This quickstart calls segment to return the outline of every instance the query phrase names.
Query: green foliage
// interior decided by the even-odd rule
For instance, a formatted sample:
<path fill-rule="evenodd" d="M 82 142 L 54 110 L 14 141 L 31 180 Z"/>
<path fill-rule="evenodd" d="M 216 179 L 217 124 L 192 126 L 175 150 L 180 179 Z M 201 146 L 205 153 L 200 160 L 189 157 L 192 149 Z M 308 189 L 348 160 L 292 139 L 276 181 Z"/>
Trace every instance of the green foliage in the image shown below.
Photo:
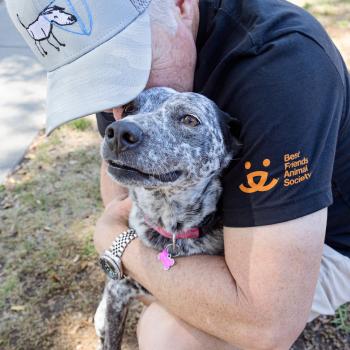
<path fill-rule="evenodd" d="M 86 257 L 93 257 L 97 255 L 96 250 L 94 246 L 93 241 L 91 236 L 90 236 L 86 238 L 82 249 L 82 255 Z"/>
<path fill-rule="evenodd" d="M 310 10 L 312 8 L 312 4 L 311 4 L 307 2 L 307 3 L 304 4 L 303 7 L 305 10 Z"/>
<path fill-rule="evenodd" d="M 6 304 L 6 300 L 10 297 L 11 292 L 13 292 L 18 287 L 19 283 L 17 276 L 18 275 L 12 274 L 5 278 L 5 280 L 1 283 L 0 290 L 0 310 L 4 308 Z"/>
<path fill-rule="evenodd" d="M 101 210 L 99 187 L 100 158 L 99 153 L 100 138 L 93 129 L 81 132 L 93 124 L 90 120 L 74 123 L 77 127 L 63 127 L 53 133 L 49 138 L 41 137 L 26 156 L 18 171 L 13 174 L 6 185 L 0 188 L 0 350 L 48 349 L 57 350 L 75 348 L 66 345 L 73 340 L 60 334 L 67 313 L 83 313 L 86 320 L 92 315 L 96 307 L 104 277 L 95 263 L 97 259 L 92 239 L 93 229 Z M 56 335 L 52 337 L 53 329 Z"/>
<path fill-rule="evenodd" d="M 349 26 L 350 22 L 347 20 L 341 20 L 337 22 L 337 25 L 341 28 L 346 29 L 344 28 L 349 28 Z"/>
<path fill-rule="evenodd" d="M 84 118 L 80 118 L 80 119 L 75 120 L 69 123 L 68 126 L 73 129 L 80 131 L 85 131 L 91 128 L 92 126 L 92 122 L 88 119 Z"/>
<path fill-rule="evenodd" d="M 343 305 L 338 309 L 336 313 L 335 318 L 332 322 L 337 328 L 341 330 L 347 332 L 345 333 L 350 333 L 350 317 L 349 306 L 350 305 L 347 304 Z"/>

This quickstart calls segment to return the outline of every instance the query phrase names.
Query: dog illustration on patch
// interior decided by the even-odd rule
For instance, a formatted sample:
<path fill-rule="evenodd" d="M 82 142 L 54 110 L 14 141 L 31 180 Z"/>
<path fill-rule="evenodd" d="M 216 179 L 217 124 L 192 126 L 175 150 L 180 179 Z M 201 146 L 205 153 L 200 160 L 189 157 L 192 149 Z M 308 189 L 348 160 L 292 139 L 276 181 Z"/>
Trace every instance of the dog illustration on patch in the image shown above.
<path fill-rule="evenodd" d="M 54 24 L 61 26 L 65 26 L 72 25 L 77 22 L 77 18 L 72 14 L 65 12 L 65 8 L 57 6 L 56 5 L 52 6 L 52 1 L 47 7 L 40 12 L 36 20 L 27 26 L 24 25 L 17 13 L 17 17 L 20 23 L 27 31 L 31 37 L 35 42 L 37 48 L 43 57 L 49 54 L 42 46 L 41 42 L 45 40 L 58 51 L 60 51 L 60 46 L 64 47 L 66 45 L 59 41 L 56 37 L 53 32 Z M 51 42 L 50 40 L 51 36 L 57 42 L 58 46 Z"/>

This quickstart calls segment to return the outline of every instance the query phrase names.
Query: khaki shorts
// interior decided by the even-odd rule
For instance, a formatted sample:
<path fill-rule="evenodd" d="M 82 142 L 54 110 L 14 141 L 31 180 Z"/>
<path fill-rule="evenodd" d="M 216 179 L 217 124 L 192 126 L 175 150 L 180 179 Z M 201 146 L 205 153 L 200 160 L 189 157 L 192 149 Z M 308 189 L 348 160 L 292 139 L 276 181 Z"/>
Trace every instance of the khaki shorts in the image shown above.
<path fill-rule="evenodd" d="M 320 273 L 315 292 L 315 294 L 308 322 L 309 322 L 321 315 L 334 315 L 338 307 L 350 301 L 350 259 L 339 253 L 330 247 L 326 245 L 324 247 L 320 270 Z"/>

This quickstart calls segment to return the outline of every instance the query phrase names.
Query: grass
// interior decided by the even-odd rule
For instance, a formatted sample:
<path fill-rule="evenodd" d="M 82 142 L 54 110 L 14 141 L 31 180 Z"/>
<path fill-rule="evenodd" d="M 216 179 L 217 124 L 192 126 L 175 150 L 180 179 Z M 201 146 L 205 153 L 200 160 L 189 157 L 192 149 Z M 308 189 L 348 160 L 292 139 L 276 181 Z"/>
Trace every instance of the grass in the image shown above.
<path fill-rule="evenodd" d="M 348 305 L 343 305 L 338 309 L 334 319 L 332 322 L 337 328 L 338 329 L 347 333 L 350 333 L 350 310 Z"/>
<path fill-rule="evenodd" d="M 331 30 L 333 32 L 338 29 L 338 30 L 347 29 L 350 27 L 350 0 L 310 0 L 306 1 L 302 1 L 301 4 L 304 9 L 310 12 L 320 20 L 326 28 Z"/>
<path fill-rule="evenodd" d="M 82 251 L 82 256 L 84 256 L 88 258 L 93 257 L 96 255 L 96 251 L 94 246 L 92 238 L 90 236 L 85 239 L 85 240 Z"/>
<path fill-rule="evenodd" d="M 305 10 L 310 10 L 312 8 L 312 4 L 311 4 L 307 2 L 307 3 L 304 4 L 303 7 Z"/>
<path fill-rule="evenodd" d="M 19 283 L 17 276 L 14 274 L 12 275 L 10 275 L 2 284 L 0 290 L 0 309 L 2 309 L 5 307 L 8 296 L 12 294 L 12 292 L 16 289 L 18 289 Z"/>
<path fill-rule="evenodd" d="M 81 330 L 88 329 L 93 335 L 91 319 L 103 287 L 104 277 L 97 264 L 97 255 L 93 247 L 92 238 L 94 224 L 102 209 L 99 193 L 99 138 L 90 121 L 89 127 L 84 129 L 67 126 L 54 133 L 48 140 L 41 136 L 28 154 L 23 164 L 0 190 L 0 336 L 2 349 L 64 349 L 73 348 L 74 340 L 70 339 L 70 345 L 66 337 L 60 336 L 60 327 L 67 314 L 81 314 L 85 325 Z M 57 336 L 52 338 L 52 332 Z"/>
<path fill-rule="evenodd" d="M 38 138 L 13 176 L 9 178 L 5 185 L 0 186 L 0 349 L 5 350 L 30 350 L 34 349 L 47 350 L 78 349 L 91 350 L 96 348 L 97 341 L 92 322 L 92 318 L 102 293 L 105 277 L 98 265 L 98 257 L 93 244 L 94 225 L 102 210 L 99 189 L 99 172 L 100 162 L 99 149 L 100 139 L 93 121 L 88 118 L 83 124 L 71 123 L 59 129 L 48 138 L 42 136 Z M 134 343 L 137 312 L 130 312 L 126 341 L 130 344 Z"/>
<path fill-rule="evenodd" d="M 92 124 L 91 120 L 85 118 L 81 118 L 73 121 L 68 124 L 68 128 L 69 127 L 73 129 L 81 131 L 85 131 L 92 128 Z"/>

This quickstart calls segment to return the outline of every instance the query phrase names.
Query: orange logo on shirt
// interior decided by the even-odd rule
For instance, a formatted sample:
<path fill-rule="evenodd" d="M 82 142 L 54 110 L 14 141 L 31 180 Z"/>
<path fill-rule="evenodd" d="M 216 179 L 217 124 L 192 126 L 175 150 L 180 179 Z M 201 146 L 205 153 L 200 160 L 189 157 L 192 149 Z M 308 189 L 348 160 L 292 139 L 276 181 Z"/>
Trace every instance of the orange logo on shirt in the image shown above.
<path fill-rule="evenodd" d="M 240 184 L 239 188 L 242 192 L 250 194 L 258 192 L 265 192 L 270 190 L 276 186 L 279 180 L 274 178 L 269 184 L 267 184 L 269 173 L 265 171 L 254 171 L 256 172 L 249 173 L 247 176 L 247 180 L 249 187 L 244 186 L 246 185 Z M 269 167 L 271 163 L 270 159 L 266 159 L 262 162 L 264 167 Z M 245 163 L 245 169 L 247 170 L 251 169 L 252 165 L 249 161 Z M 260 178 L 258 182 L 253 181 L 256 178 Z"/>

